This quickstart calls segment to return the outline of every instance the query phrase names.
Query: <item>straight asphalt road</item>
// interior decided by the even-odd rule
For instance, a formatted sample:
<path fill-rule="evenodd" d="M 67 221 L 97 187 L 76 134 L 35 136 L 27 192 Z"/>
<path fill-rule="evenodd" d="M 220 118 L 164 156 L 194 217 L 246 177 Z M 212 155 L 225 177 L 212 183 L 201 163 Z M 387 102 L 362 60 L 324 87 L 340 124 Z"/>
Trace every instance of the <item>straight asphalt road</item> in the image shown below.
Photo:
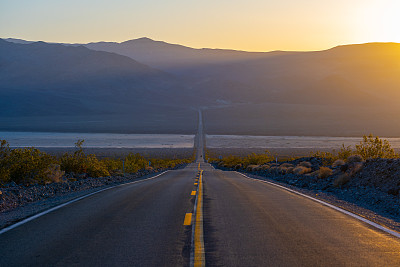
<path fill-rule="evenodd" d="M 400 266 L 400 240 L 369 225 L 314 201 L 260 181 L 249 179 L 235 172 L 215 170 L 209 165 L 202 163 L 204 191 L 204 229 L 205 257 L 207 266 Z"/>
<path fill-rule="evenodd" d="M 190 254 L 191 226 L 183 226 L 185 214 L 193 211 L 194 197 L 190 193 L 195 189 L 194 182 L 197 171 L 197 165 L 193 164 L 182 170 L 170 171 L 156 178 L 114 188 L 94 195 L 66 206 L 29 222 L 0 235 L 0 266 L 181 266 L 188 265 Z"/>
<path fill-rule="evenodd" d="M 216 170 L 203 160 L 204 151 L 201 113 L 199 112 L 199 132 L 196 140 L 198 152 L 197 161 L 203 171 L 200 179 L 202 196 L 197 204 L 196 218 L 202 218 L 203 235 L 192 235 L 192 227 L 183 225 L 194 207 L 196 187 L 194 183 L 198 170 L 198 164 L 192 164 L 182 170 L 170 171 L 156 178 L 113 188 L 78 201 L 26 223 L 0 235 L 0 266 L 186 266 L 190 264 L 190 252 L 197 249 L 190 248 L 191 244 L 201 244 L 204 239 L 205 264 L 209 266 L 400 266 L 400 240 L 365 223 L 311 200 L 258 180 L 249 179 L 238 173 Z M 194 261 L 194 266 L 202 266 L 201 262 Z M 199 236 L 196 242 L 191 242 L 193 236 Z"/>

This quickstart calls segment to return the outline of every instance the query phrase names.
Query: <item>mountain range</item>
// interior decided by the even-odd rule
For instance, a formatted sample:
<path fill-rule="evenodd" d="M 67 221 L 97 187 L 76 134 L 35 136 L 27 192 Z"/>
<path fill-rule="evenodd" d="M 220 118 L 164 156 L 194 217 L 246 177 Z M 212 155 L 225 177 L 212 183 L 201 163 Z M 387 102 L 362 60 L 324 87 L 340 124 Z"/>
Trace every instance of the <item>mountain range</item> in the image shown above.
<path fill-rule="evenodd" d="M 107 42 L 80 44 L 60 44 L 28 41 L 16 39 L 0 39 L 0 130 L 104 131 L 109 132 L 189 133 L 195 131 L 196 109 L 203 108 L 206 131 L 212 134 L 298 135 L 358 135 L 371 132 L 388 136 L 400 135 L 400 127 L 395 115 L 400 109 L 397 102 L 400 97 L 400 43 L 373 43 L 339 46 L 328 50 L 311 52 L 252 52 L 216 49 L 198 49 L 142 38 L 119 43 Z"/>

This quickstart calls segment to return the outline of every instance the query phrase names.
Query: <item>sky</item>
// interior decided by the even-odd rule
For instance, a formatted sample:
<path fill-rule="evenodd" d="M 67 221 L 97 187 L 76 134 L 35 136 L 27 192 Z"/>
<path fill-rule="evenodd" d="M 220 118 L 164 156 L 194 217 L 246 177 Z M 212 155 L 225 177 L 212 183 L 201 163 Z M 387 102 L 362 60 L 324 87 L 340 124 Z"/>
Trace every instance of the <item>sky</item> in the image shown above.
<path fill-rule="evenodd" d="M 400 1 L 396 0 L 243 0 L 116 0 L 109 1 L 101 0 L 0 0 L 0 38 L 18 38 L 35 41 L 78 43 L 105 41 L 119 42 L 143 37 L 198 48 L 219 48 L 252 51 L 270 51 L 275 50 L 298 51 L 321 50 L 330 48 L 338 45 L 370 42 L 400 42 L 400 14 Z"/>

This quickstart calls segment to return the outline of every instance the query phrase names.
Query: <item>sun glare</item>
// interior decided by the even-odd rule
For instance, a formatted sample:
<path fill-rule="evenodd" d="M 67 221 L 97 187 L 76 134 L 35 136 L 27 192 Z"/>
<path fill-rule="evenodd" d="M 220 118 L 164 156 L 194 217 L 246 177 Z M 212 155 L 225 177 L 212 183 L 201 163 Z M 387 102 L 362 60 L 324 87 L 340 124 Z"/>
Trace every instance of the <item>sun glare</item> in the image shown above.
<path fill-rule="evenodd" d="M 361 18 L 359 18 L 359 31 L 360 37 L 369 41 L 388 42 L 400 42 L 400 32 L 399 28 L 400 24 L 400 18 L 399 14 L 400 6 L 400 1 L 396 0 L 382 0 L 380 1 L 375 1 L 371 4 L 364 7 L 366 8 L 361 9 Z"/>

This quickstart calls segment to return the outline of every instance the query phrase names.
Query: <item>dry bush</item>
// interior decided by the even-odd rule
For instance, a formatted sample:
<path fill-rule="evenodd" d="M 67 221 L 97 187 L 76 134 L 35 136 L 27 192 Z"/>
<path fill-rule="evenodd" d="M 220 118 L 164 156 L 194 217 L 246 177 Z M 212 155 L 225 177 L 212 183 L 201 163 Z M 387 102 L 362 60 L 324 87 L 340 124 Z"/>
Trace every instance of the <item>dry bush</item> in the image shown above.
<path fill-rule="evenodd" d="M 246 171 L 255 171 L 256 168 L 260 166 L 258 165 L 248 165 L 246 169 Z"/>
<path fill-rule="evenodd" d="M 306 174 L 311 172 L 311 168 L 308 168 L 304 166 L 298 166 L 294 168 L 293 171 L 294 174 L 298 174 L 298 175 L 302 174 Z"/>
<path fill-rule="evenodd" d="M 361 156 L 357 154 L 356 155 L 352 155 L 347 158 L 346 162 L 349 164 L 350 164 L 358 162 L 362 162 L 363 160 L 362 156 Z"/>
<path fill-rule="evenodd" d="M 374 136 L 371 134 L 367 136 L 365 134 L 363 137 L 363 141 L 360 142 L 360 144 L 355 146 L 356 148 L 357 153 L 361 155 L 364 159 L 377 158 L 398 158 L 399 156 L 391 146 L 389 142 L 387 140 L 383 140 L 378 137 L 379 136 Z"/>
<path fill-rule="evenodd" d="M 345 161 L 341 159 L 337 159 L 332 165 L 333 168 L 341 166 L 345 164 Z"/>
<path fill-rule="evenodd" d="M 334 180 L 333 185 L 335 187 L 341 187 L 350 181 L 351 177 L 348 173 L 345 173 L 341 175 Z"/>
<path fill-rule="evenodd" d="M 281 168 L 286 168 L 293 167 L 293 164 L 288 163 L 284 163 L 279 166 Z"/>
<path fill-rule="evenodd" d="M 58 183 L 63 181 L 62 178 L 65 173 L 64 171 L 61 171 L 60 166 L 59 164 L 50 164 L 47 170 L 46 169 L 46 174 L 47 178 L 50 182 L 54 182 Z"/>
<path fill-rule="evenodd" d="M 260 166 L 260 169 L 264 171 L 267 170 L 268 170 L 272 167 L 268 164 L 263 164 L 265 165 Z"/>
<path fill-rule="evenodd" d="M 309 162 L 304 161 L 302 162 L 301 162 L 297 165 L 300 166 L 308 168 L 311 168 L 312 166 L 313 165 Z"/>
<path fill-rule="evenodd" d="M 318 172 L 318 177 L 319 179 L 323 179 L 328 177 L 332 175 L 333 173 L 332 169 L 331 169 L 327 167 L 320 167 L 320 168 Z"/>
<path fill-rule="evenodd" d="M 291 168 L 293 168 L 293 165 L 289 163 L 284 163 L 282 164 L 278 167 L 279 171 L 283 172 L 281 173 L 284 174 L 288 173 L 288 169 Z"/>

